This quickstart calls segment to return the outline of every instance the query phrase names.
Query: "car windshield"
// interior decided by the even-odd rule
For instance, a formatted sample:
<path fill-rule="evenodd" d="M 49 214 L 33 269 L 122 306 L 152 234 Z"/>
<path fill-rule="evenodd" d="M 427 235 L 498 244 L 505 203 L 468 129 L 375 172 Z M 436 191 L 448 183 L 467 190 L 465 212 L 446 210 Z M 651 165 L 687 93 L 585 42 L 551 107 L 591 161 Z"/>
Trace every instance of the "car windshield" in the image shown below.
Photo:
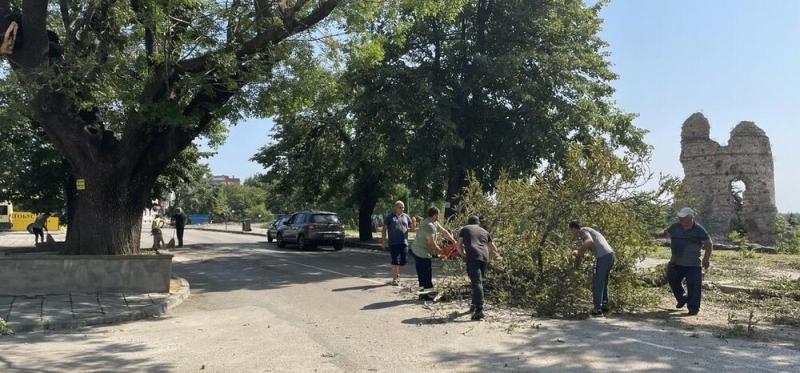
<path fill-rule="evenodd" d="M 278 218 L 272 225 L 276 227 L 282 225 L 286 220 L 286 218 Z"/>
<path fill-rule="evenodd" d="M 318 215 L 313 215 L 312 220 L 315 223 L 339 223 L 339 220 L 337 215 L 333 214 L 316 214 Z"/>

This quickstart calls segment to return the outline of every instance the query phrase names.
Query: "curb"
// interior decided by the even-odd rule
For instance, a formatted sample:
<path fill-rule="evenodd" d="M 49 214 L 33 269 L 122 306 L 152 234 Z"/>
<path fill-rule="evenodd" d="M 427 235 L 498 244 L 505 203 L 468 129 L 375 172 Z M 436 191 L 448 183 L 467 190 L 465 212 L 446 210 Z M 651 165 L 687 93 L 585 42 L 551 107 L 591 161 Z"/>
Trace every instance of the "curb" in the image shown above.
<path fill-rule="evenodd" d="M 260 233 L 252 231 L 247 232 L 238 230 L 228 230 L 212 228 L 192 228 L 193 230 L 197 230 L 215 232 L 227 233 L 245 235 L 252 235 L 264 237 L 266 240 L 266 232 L 264 233 Z"/>
<path fill-rule="evenodd" d="M 143 319 L 151 317 L 159 316 L 178 306 L 190 296 L 190 285 L 185 279 L 177 277 L 172 277 L 181 281 L 180 288 L 159 303 L 122 313 L 111 315 L 106 315 L 70 321 L 40 322 L 27 322 L 16 325 L 12 324 L 7 326 L 15 333 L 20 333 L 36 331 L 42 331 L 62 329 L 71 329 L 88 326 L 111 324 L 116 324 Z"/>

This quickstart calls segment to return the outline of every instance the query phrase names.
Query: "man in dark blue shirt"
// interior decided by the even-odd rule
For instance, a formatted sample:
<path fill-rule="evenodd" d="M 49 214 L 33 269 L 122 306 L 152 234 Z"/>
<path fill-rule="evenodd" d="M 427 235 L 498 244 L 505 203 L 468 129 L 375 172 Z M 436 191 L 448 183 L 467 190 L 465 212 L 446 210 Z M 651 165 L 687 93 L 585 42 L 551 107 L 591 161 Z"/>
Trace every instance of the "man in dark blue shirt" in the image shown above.
<path fill-rule="evenodd" d="M 693 221 L 694 211 L 688 207 L 684 207 L 677 213 L 679 221 L 661 232 L 655 234 L 655 238 L 669 238 L 671 242 L 671 256 L 667 278 L 668 282 L 677 301 L 676 308 L 681 308 L 686 304 L 688 308 L 688 315 L 697 315 L 700 309 L 702 285 L 702 269 L 708 269 L 713 248 L 713 244 L 705 228 Z M 685 277 L 687 289 L 683 288 L 682 281 Z M 705 251 L 701 262 L 700 255 L 701 249 Z"/>
<path fill-rule="evenodd" d="M 395 286 L 399 286 L 399 274 L 404 265 L 407 263 L 408 247 L 408 231 L 415 229 L 413 219 L 404 212 L 405 207 L 403 201 L 397 201 L 394 206 L 394 211 L 386 216 L 383 223 L 381 245 L 384 250 L 389 249 L 391 255 L 392 273 L 392 279 L 391 284 Z"/>

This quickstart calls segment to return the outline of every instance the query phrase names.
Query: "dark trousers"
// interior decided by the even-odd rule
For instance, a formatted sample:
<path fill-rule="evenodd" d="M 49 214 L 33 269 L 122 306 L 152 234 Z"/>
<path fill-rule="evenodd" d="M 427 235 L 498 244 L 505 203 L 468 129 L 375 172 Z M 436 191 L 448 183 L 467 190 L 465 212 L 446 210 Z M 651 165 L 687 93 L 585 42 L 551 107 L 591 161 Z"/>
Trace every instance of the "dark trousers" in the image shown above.
<path fill-rule="evenodd" d="M 667 274 L 667 279 L 671 289 L 676 299 L 680 303 L 686 303 L 689 311 L 699 311 L 701 302 L 702 280 L 702 269 L 698 266 L 686 266 L 672 265 Z M 685 290 L 682 284 L 682 279 L 686 279 L 687 288 Z"/>
<path fill-rule="evenodd" d="M 419 286 L 425 289 L 433 289 L 432 276 L 432 259 L 419 257 L 412 253 L 410 254 L 414 257 L 416 270 L 418 278 Z"/>
<path fill-rule="evenodd" d="M 472 303 L 476 308 L 476 310 L 482 310 L 484 306 L 484 297 L 483 280 L 485 271 L 487 266 L 486 262 L 475 260 L 467 261 L 466 268 L 467 274 L 471 281 L 472 293 Z"/>
<path fill-rule="evenodd" d="M 183 246 L 184 227 L 182 226 L 176 226 L 175 229 L 177 237 L 178 242 L 178 246 Z"/>
<path fill-rule="evenodd" d="M 611 270 L 615 261 L 615 253 L 610 253 L 597 258 L 596 257 L 592 282 L 593 302 L 595 310 L 601 310 L 603 306 L 608 303 L 608 287 Z"/>

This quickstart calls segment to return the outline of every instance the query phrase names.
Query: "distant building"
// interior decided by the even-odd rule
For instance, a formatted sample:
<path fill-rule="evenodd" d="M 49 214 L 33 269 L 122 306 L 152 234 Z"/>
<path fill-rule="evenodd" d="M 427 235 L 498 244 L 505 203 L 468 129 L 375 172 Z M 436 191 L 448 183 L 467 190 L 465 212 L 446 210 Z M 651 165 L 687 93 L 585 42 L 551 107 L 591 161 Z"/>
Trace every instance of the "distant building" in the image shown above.
<path fill-rule="evenodd" d="M 240 178 L 230 177 L 226 175 L 214 175 L 211 181 L 210 180 L 210 185 L 215 187 L 221 185 L 241 185 Z"/>

